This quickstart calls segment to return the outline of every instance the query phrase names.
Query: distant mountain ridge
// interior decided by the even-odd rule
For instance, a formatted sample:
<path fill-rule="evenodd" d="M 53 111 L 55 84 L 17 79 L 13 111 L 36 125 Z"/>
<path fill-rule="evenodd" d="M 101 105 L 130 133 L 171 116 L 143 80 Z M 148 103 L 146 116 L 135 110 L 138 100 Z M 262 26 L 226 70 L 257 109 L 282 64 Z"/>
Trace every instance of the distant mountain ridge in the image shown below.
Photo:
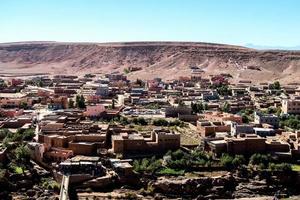
<path fill-rule="evenodd" d="M 257 49 L 262 50 L 293 50 L 300 51 L 300 45 L 294 46 L 270 46 L 260 45 L 250 44 L 251 43 L 244 45 L 249 48 Z"/>
<path fill-rule="evenodd" d="M 254 82 L 265 82 L 279 80 L 285 83 L 299 82 L 300 68 L 300 51 L 272 50 L 258 50 L 240 46 L 209 43 L 185 42 L 135 42 L 113 43 L 75 43 L 53 42 L 30 42 L 8 43 L 0 44 L 0 74 L 6 76 L 11 75 L 34 74 L 78 74 L 93 73 L 128 72 L 128 77 L 133 79 L 138 78 L 150 79 L 154 77 L 160 77 L 166 79 L 172 79 L 181 76 L 187 76 L 191 74 L 191 68 L 196 66 L 204 71 L 203 76 L 222 73 L 230 73 L 233 77 L 232 81 L 245 80 L 251 80 Z M 139 70 L 132 72 L 123 69 L 129 69 L 136 66 Z"/>

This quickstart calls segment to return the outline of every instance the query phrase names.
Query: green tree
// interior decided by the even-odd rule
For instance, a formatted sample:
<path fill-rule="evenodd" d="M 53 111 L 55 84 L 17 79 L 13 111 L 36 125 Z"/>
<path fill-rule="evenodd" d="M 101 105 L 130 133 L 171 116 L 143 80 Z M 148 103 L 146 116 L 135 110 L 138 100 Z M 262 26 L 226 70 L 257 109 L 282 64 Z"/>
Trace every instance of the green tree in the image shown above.
<path fill-rule="evenodd" d="M 223 154 L 220 159 L 220 161 L 221 165 L 227 169 L 228 170 L 232 170 L 233 168 L 233 162 L 234 158 L 231 156 L 227 154 Z"/>
<path fill-rule="evenodd" d="M 35 130 L 32 128 L 28 129 L 25 129 L 27 130 L 21 131 L 19 129 L 20 134 L 22 135 L 22 139 L 26 141 L 30 141 L 34 138 L 35 134 Z"/>
<path fill-rule="evenodd" d="M 232 95 L 232 93 L 228 86 L 226 85 L 222 85 L 218 87 L 217 90 L 218 94 L 224 96 L 230 95 L 228 96 Z"/>
<path fill-rule="evenodd" d="M 280 82 L 279 81 L 275 81 L 275 82 L 269 85 L 269 89 L 276 90 L 280 90 L 281 88 Z"/>
<path fill-rule="evenodd" d="M 184 125 L 185 125 L 183 121 L 177 119 L 173 121 L 170 121 L 168 125 L 171 126 L 175 126 L 184 127 Z"/>
<path fill-rule="evenodd" d="M 24 144 L 19 146 L 15 149 L 15 152 L 14 150 L 16 161 L 18 164 L 18 165 L 22 168 L 23 174 L 25 170 L 28 165 L 29 165 L 30 161 L 30 153 L 29 148 L 25 145 Z"/>
<path fill-rule="evenodd" d="M 239 168 L 243 165 L 246 164 L 246 160 L 244 156 L 242 155 L 235 155 L 234 159 L 232 160 L 232 164 L 235 169 L 238 168 Z"/>
<path fill-rule="evenodd" d="M 260 166 L 262 168 L 267 168 L 269 163 L 270 163 L 271 159 L 269 155 L 259 154 L 253 154 L 250 158 L 250 162 L 249 162 L 250 164 Z"/>
<path fill-rule="evenodd" d="M 70 98 L 68 102 L 68 108 L 74 108 L 74 100 Z"/>
<path fill-rule="evenodd" d="M 202 113 L 204 109 L 204 107 L 202 103 L 200 102 L 198 103 L 191 103 L 191 107 L 193 112 L 196 113 Z"/>
<path fill-rule="evenodd" d="M 131 121 L 135 124 L 140 125 L 147 125 L 148 123 L 145 118 L 141 117 L 137 117 L 139 118 L 135 118 Z"/>
<path fill-rule="evenodd" d="M 11 133 L 8 129 L 4 128 L 0 129 L 0 140 L 4 139 L 5 137 Z"/>
<path fill-rule="evenodd" d="M 148 173 L 153 174 L 159 169 L 162 167 L 162 161 L 160 159 L 156 159 L 156 158 L 154 155 L 151 159 L 145 158 L 141 160 L 134 160 L 133 165 L 134 172 L 135 171 L 141 173 Z"/>
<path fill-rule="evenodd" d="M 78 108 L 83 109 L 86 107 L 85 104 L 85 97 L 84 99 L 83 95 L 77 95 L 76 98 L 76 104 Z"/>
<path fill-rule="evenodd" d="M 292 171 L 292 167 L 291 164 L 287 163 L 283 163 L 277 164 L 273 163 L 269 163 L 268 169 L 272 171 L 277 171 L 290 172 Z"/>
<path fill-rule="evenodd" d="M 119 122 L 121 125 L 128 125 L 130 123 L 127 117 L 122 117 L 124 116 L 120 117 Z"/>
<path fill-rule="evenodd" d="M 227 102 L 225 102 L 222 109 L 223 112 L 229 112 L 230 110 L 230 104 Z"/>
<path fill-rule="evenodd" d="M 249 123 L 250 121 L 249 116 L 245 114 L 242 114 L 242 122 L 245 123 Z"/>
<path fill-rule="evenodd" d="M 161 118 L 159 119 L 157 119 L 153 120 L 152 124 L 155 126 L 168 126 L 169 124 L 170 123 L 166 120 Z"/>

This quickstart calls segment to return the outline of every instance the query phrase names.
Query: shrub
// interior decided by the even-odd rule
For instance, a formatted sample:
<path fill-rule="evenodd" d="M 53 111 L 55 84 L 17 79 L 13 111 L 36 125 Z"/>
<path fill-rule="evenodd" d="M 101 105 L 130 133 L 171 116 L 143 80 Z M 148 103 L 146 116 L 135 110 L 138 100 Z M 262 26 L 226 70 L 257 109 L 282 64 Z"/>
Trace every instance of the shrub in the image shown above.
<path fill-rule="evenodd" d="M 204 104 L 203 106 L 202 102 L 198 103 L 193 103 L 192 101 L 191 105 L 192 111 L 195 113 L 202 113 L 204 109 Z"/>
<path fill-rule="evenodd" d="M 169 122 L 169 126 L 176 126 L 183 127 L 185 125 L 184 122 L 181 121 L 177 119 L 173 121 L 171 121 Z"/>
<path fill-rule="evenodd" d="M 0 129 L 0 139 L 4 139 L 9 133 L 10 135 L 10 131 L 7 129 Z"/>
<path fill-rule="evenodd" d="M 233 168 L 233 162 L 234 158 L 231 156 L 227 154 L 223 154 L 220 159 L 220 162 L 222 166 L 223 166 L 228 170 L 234 169 Z"/>
<path fill-rule="evenodd" d="M 228 170 L 236 169 L 240 167 L 244 164 L 246 164 L 246 160 L 243 155 L 235 155 L 234 157 L 227 154 L 223 154 L 220 159 L 220 161 L 221 165 L 225 167 Z"/>
<path fill-rule="evenodd" d="M 41 186 L 45 189 L 57 191 L 61 190 L 60 189 L 60 184 L 58 183 L 54 180 L 50 178 L 42 178 L 41 181 Z"/>
<path fill-rule="evenodd" d="M 171 153 L 168 152 L 166 155 L 168 155 L 172 158 L 167 161 L 167 165 L 169 168 L 178 169 L 184 169 L 191 166 L 193 161 L 190 155 L 191 154 L 186 153 L 179 149 L 179 150 L 176 151 Z"/>
<path fill-rule="evenodd" d="M 23 140 L 28 141 L 32 140 L 35 135 L 35 133 L 34 129 L 25 129 L 27 130 L 23 131 L 22 136 Z"/>
<path fill-rule="evenodd" d="M 232 95 L 232 92 L 227 85 L 224 85 L 217 87 L 217 90 L 218 94 L 223 96 L 230 95 L 228 96 Z"/>
<path fill-rule="evenodd" d="M 250 158 L 250 164 L 259 166 L 261 168 L 267 168 L 268 165 L 271 159 L 269 155 L 255 154 L 253 154 Z"/>
<path fill-rule="evenodd" d="M 139 125 L 146 125 L 149 123 L 144 119 L 146 118 L 140 117 L 136 118 L 135 117 L 132 121 L 134 124 Z"/>
<path fill-rule="evenodd" d="M 124 125 L 128 125 L 129 123 L 129 121 L 127 117 L 120 117 L 119 121 L 120 123 L 120 124 Z"/>
<path fill-rule="evenodd" d="M 273 163 L 269 163 L 268 169 L 272 171 L 279 171 L 288 172 L 292 171 L 292 165 L 287 163 L 283 163 L 277 164 Z"/>
<path fill-rule="evenodd" d="M 242 155 L 236 155 L 232 161 L 232 164 L 234 168 L 239 168 L 240 167 L 244 164 L 246 164 L 246 160 L 244 156 Z"/>
<path fill-rule="evenodd" d="M 141 173 L 150 173 L 152 174 L 156 172 L 162 165 L 162 161 L 160 159 L 156 159 L 156 157 L 154 156 L 150 159 L 145 158 L 141 160 L 134 160 L 133 165 L 134 172 L 135 171 Z"/>
<path fill-rule="evenodd" d="M 128 68 L 124 68 L 124 70 L 123 70 L 125 74 L 126 74 L 130 73 L 130 70 Z"/>
<path fill-rule="evenodd" d="M 159 119 L 157 119 L 153 120 L 152 124 L 156 126 L 168 126 L 169 124 L 170 123 L 166 120 L 161 118 Z"/>

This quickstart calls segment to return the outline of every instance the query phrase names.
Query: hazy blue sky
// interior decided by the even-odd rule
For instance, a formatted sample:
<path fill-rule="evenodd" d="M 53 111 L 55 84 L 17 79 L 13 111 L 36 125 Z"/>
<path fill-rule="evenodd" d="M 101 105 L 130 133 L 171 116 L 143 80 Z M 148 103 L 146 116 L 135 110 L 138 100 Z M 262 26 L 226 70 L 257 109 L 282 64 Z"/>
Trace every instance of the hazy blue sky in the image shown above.
<path fill-rule="evenodd" d="M 103 42 L 126 41 L 198 41 L 237 44 L 243 45 L 250 43 L 258 45 L 279 46 L 293 46 L 300 45 L 300 0 L 0 0 L 0 42 L 29 41 L 44 41 Z"/>

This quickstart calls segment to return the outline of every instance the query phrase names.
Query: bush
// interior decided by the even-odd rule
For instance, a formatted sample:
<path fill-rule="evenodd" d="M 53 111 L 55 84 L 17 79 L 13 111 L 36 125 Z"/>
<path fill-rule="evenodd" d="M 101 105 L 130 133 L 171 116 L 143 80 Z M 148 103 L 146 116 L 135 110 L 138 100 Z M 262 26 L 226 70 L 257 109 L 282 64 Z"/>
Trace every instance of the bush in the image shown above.
<path fill-rule="evenodd" d="M 156 172 L 162 165 L 162 161 L 160 159 L 156 159 L 156 157 L 154 156 L 150 159 L 145 158 L 141 160 L 134 160 L 133 165 L 134 172 L 135 171 L 139 173 L 150 173 L 152 174 Z"/>
<path fill-rule="evenodd" d="M 7 135 L 11 133 L 8 129 L 0 129 L 0 139 L 4 139 Z"/>
<path fill-rule="evenodd" d="M 300 120 L 298 116 L 291 115 L 287 117 L 282 117 L 280 123 L 280 125 L 282 128 L 286 126 L 287 127 L 294 129 L 298 129 L 299 131 L 300 127 Z"/>
<path fill-rule="evenodd" d="M 127 117 L 120 117 L 119 121 L 121 125 L 126 125 L 130 124 L 130 123 Z"/>
<path fill-rule="evenodd" d="M 291 172 L 292 170 L 292 165 L 287 163 L 283 163 L 277 164 L 273 163 L 269 163 L 268 169 L 272 171 L 276 171 Z"/>
<path fill-rule="evenodd" d="M 152 124 L 156 126 L 168 126 L 169 124 L 170 123 L 166 120 L 161 118 L 159 119 L 157 119 L 153 120 Z"/>
<path fill-rule="evenodd" d="M 220 159 L 220 161 L 221 165 L 227 169 L 228 170 L 234 169 L 233 168 L 233 159 L 235 159 L 231 156 L 227 154 L 223 154 Z"/>
<path fill-rule="evenodd" d="M 193 161 L 190 155 L 191 154 L 186 153 L 179 149 L 179 150 L 170 153 L 169 151 L 166 155 L 166 156 L 170 156 L 172 158 L 167 161 L 167 165 L 169 168 L 178 169 L 184 169 L 190 167 L 193 163 Z"/>
<path fill-rule="evenodd" d="M 158 119 L 156 119 L 152 121 L 152 124 L 155 126 L 177 126 L 182 127 L 184 126 L 184 122 L 181 121 L 177 119 L 173 121 L 168 121 L 162 118 Z"/>
<path fill-rule="evenodd" d="M 274 83 L 269 85 L 269 89 L 278 90 L 282 89 L 281 88 L 280 82 L 276 81 Z"/>
<path fill-rule="evenodd" d="M 228 96 L 226 95 L 231 96 L 232 94 L 232 92 L 227 85 L 221 85 L 223 86 L 219 86 L 217 89 L 218 94 L 224 96 Z"/>
<path fill-rule="evenodd" d="M 203 106 L 202 102 L 198 103 L 193 103 L 192 101 L 191 105 L 192 111 L 195 113 L 202 113 L 204 109 L 204 104 Z"/>
<path fill-rule="evenodd" d="M 244 156 L 242 155 L 236 155 L 232 161 L 232 164 L 234 168 L 239 168 L 243 165 L 246 164 L 246 160 Z"/>
<path fill-rule="evenodd" d="M 50 190 L 59 191 L 60 189 L 60 184 L 58 183 L 54 180 L 50 178 L 42 178 L 41 182 L 41 186 L 45 189 Z"/>
<path fill-rule="evenodd" d="M 173 121 L 171 121 L 169 122 L 169 126 L 175 126 L 184 127 L 185 124 L 183 124 L 185 123 L 177 119 Z"/>
<path fill-rule="evenodd" d="M 259 167 L 263 169 L 267 168 L 268 164 L 270 163 L 271 159 L 269 155 L 255 154 L 253 154 L 250 158 L 250 164 L 259 166 Z"/>
<path fill-rule="evenodd" d="M 140 117 L 136 118 L 135 117 L 132 121 L 134 124 L 139 125 L 148 125 L 148 122 L 144 119 L 146 118 Z"/>
<path fill-rule="evenodd" d="M 30 141 L 34 138 L 35 134 L 35 130 L 33 129 L 25 129 L 27 130 L 23 131 L 22 136 L 23 140 L 28 141 Z"/>
<path fill-rule="evenodd" d="M 83 95 L 77 95 L 76 98 L 76 106 L 81 109 L 86 108 L 85 101 L 85 99 Z"/>
<path fill-rule="evenodd" d="M 242 114 L 242 122 L 245 123 L 249 123 L 250 121 L 250 117 L 248 115 L 244 114 Z"/>
<path fill-rule="evenodd" d="M 32 129 L 21 130 L 17 130 L 16 134 L 9 131 L 4 131 L 6 135 L 6 136 L 3 141 L 4 144 L 8 144 L 10 142 L 20 142 L 24 140 L 27 141 L 31 141 L 33 138 L 35 134 L 34 131 L 35 133 L 34 129 L 30 128 Z"/>
<path fill-rule="evenodd" d="M 235 155 L 234 157 L 227 154 L 223 154 L 221 158 L 220 159 L 221 165 L 225 167 L 228 170 L 236 169 L 241 167 L 244 164 L 246 164 L 246 160 L 243 155 Z"/>
<path fill-rule="evenodd" d="M 130 70 L 128 68 L 124 68 L 124 70 L 123 70 L 125 74 L 126 74 L 130 73 Z"/>

